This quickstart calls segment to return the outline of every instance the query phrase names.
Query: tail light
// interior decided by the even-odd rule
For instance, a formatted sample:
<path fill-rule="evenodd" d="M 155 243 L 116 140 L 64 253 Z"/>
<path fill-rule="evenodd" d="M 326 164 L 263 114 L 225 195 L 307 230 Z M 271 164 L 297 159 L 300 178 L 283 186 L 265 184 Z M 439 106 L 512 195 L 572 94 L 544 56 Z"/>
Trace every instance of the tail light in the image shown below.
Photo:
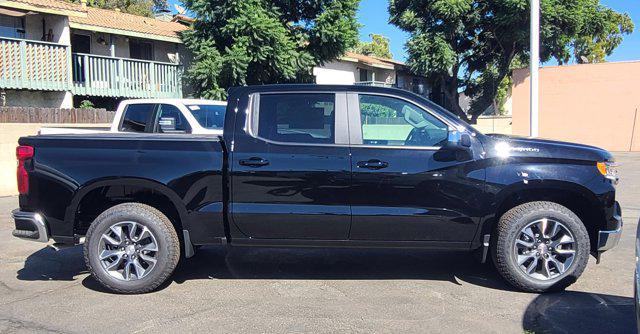
<path fill-rule="evenodd" d="M 29 190 L 29 177 L 25 167 L 25 161 L 34 157 L 34 151 L 33 147 L 21 145 L 16 148 L 16 156 L 18 161 L 17 174 L 17 178 L 18 190 L 20 194 L 27 194 Z"/>

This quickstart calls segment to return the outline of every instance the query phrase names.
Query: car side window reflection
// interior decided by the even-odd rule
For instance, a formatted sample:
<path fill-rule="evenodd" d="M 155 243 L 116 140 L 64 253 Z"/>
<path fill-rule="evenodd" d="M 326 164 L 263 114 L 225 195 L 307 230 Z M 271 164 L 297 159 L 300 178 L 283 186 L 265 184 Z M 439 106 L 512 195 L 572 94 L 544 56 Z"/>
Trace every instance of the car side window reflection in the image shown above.
<path fill-rule="evenodd" d="M 446 142 L 448 134 L 448 126 L 431 114 L 412 104 L 401 99 L 384 96 L 360 94 L 359 99 L 363 141 L 364 145 L 388 146 L 438 147 Z"/>

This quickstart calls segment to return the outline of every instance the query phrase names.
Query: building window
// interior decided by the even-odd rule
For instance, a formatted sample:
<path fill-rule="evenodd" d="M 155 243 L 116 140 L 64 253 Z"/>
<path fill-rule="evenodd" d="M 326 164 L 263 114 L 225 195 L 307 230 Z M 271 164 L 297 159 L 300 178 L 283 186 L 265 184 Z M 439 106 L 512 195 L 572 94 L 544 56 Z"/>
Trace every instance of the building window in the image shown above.
<path fill-rule="evenodd" d="M 79 53 L 90 54 L 91 52 L 91 37 L 88 35 L 73 33 L 71 36 L 71 46 L 74 53 Z"/>
<path fill-rule="evenodd" d="M 129 44 L 130 58 L 144 60 L 149 60 L 149 61 L 153 60 L 153 43 L 135 39 L 130 39 Z"/>
<path fill-rule="evenodd" d="M 362 82 L 370 81 L 370 75 L 368 70 L 360 68 L 359 71 L 359 81 Z"/>
<path fill-rule="evenodd" d="M 15 38 L 25 38 L 24 19 L 23 17 L 14 17 L 12 16 L 0 15 L 0 37 Z"/>

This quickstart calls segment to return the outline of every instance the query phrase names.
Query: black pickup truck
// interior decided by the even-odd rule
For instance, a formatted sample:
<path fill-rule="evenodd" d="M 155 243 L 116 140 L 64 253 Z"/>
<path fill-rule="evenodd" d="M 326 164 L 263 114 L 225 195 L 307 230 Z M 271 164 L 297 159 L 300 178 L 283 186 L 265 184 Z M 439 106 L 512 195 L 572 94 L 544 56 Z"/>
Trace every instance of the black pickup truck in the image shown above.
<path fill-rule="evenodd" d="M 357 86 L 277 85 L 231 88 L 222 137 L 153 131 L 176 123 L 159 114 L 162 106 L 152 105 L 125 110 L 121 127 L 138 133 L 81 135 L 44 135 L 20 138 L 18 152 L 19 209 L 14 210 L 15 237 L 61 245 L 83 244 L 86 264 L 97 281 L 120 294 L 150 292 L 169 278 L 181 257 L 189 258 L 200 245 L 303 247 L 393 247 L 476 251 L 482 261 L 490 258 L 505 279 L 519 289 L 535 292 L 563 289 L 575 281 L 584 271 L 590 254 L 597 257 L 617 244 L 622 230 L 621 210 L 615 199 L 617 176 L 612 154 L 594 147 L 554 141 L 482 134 L 427 99 L 399 89 Z"/>

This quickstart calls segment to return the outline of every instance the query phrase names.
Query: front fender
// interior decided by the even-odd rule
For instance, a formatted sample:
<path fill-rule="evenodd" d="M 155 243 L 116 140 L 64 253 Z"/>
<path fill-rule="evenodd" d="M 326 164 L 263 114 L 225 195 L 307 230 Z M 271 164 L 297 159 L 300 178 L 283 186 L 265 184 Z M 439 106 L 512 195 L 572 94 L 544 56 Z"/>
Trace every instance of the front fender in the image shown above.
<path fill-rule="evenodd" d="M 510 158 L 512 159 L 497 159 L 493 162 L 489 161 L 486 168 L 486 215 L 482 217 L 480 226 L 474 242 L 474 246 L 479 245 L 483 235 L 490 233 L 495 222 L 499 219 L 499 215 L 509 209 L 514 197 L 519 196 L 535 200 L 553 200 L 557 202 L 568 202 L 574 199 L 584 201 L 589 209 L 597 213 L 599 217 L 590 217 L 597 225 L 594 229 L 599 228 L 601 224 L 606 224 L 607 210 L 615 206 L 615 187 L 597 171 L 595 164 L 587 161 L 563 160 L 531 160 Z"/>

